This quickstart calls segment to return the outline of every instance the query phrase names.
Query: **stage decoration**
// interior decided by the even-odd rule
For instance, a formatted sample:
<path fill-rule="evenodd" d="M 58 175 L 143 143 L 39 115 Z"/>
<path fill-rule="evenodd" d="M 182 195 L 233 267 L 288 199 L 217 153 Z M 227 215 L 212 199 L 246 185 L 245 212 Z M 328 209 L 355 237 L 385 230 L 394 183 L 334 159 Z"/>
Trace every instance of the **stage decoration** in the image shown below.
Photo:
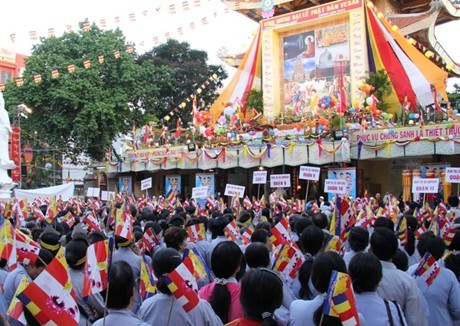
<path fill-rule="evenodd" d="M 411 189 L 412 185 L 412 171 L 410 170 L 403 170 L 402 172 L 403 200 L 404 202 L 408 202 L 411 201 L 412 195 Z"/>

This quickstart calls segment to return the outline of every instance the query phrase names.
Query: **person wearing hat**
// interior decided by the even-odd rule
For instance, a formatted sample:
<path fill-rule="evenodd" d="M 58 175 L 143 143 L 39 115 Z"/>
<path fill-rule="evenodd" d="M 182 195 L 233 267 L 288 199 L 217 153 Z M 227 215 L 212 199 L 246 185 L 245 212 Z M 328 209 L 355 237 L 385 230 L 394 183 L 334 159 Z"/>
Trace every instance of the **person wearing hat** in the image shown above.
<path fill-rule="evenodd" d="M 55 256 L 59 250 L 60 246 L 60 242 L 61 234 L 55 230 L 52 226 L 47 226 L 41 234 L 39 240 L 39 242 L 42 248 L 44 248 L 48 250 Z"/>
<path fill-rule="evenodd" d="M 324 198 L 325 197 L 321 196 L 319 198 L 319 203 L 320 203 L 319 207 L 321 208 L 324 204 Z"/>
<path fill-rule="evenodd" d="M 93 294 L 87 297 L 83 298 L 83 292 L 84 268 L 86 260 L 86 252 L 89 245 L 88 239 L 85 234 L 79 232 L 74 234 L 72 239 L 66 246 L 65 258 L 69 266 L 69 275 L 71 279 L 74 291 L 75 291 L 76 299 L 80 312 L 79 326 L 90 325 L 97 319 L 97 316 L 102 316 L 104 311 L 104 301 L 100 293 Z"/>
<path fill-rule="evenodd" d="M 134 250 L 136 250 L 134 241 L 119 236 L 115 236 L 115 242 L 118 248 L 113 254 L 112 262 L 123 261 L 127 262 L 131 267 L 136 283 L 136 288 L 137 290 L 135 294 L 134 301 L 132 306 L 133 312 L 137 310 L 141 303 L 141 298 L 139 292 L 139 283 L 140 279 L 141 265 L 142 257 L 136 254 Z"/>
<path fill-rule="evenodd" d="M 139 312 L 140 318 L 153 325 L 193 325 L 198 326 L 212 325 L 218 326 L 223 324 L 217 315 L 216 315 L 208 302 L 200 299 L 198 305 L 188 312 L 185 311 L 178 300 L 172 295 L 167 285 L 167 275 L 176 269 L 182 263 L 182 257 L 175 249 L 169 248 L 163 248 L 154 255 L 152 265 L 155 275 L 158 279 L 156 287 L 158 292 L 156 295 L 145 300 L 142 305 Z"/>

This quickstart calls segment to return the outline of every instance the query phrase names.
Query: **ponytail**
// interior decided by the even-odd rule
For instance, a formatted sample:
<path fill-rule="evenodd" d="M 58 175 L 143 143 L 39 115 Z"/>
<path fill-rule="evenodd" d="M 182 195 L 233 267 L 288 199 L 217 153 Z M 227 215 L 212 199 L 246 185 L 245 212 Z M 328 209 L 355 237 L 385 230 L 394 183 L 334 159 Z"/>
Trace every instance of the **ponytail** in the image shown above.
<path fill-rule="evenodd" d="M 231 295 L 227 287 L 227 282 L 220 282 L 215 284 L 213 291 L 210 297 L 209 302 L 211 306 L 216 314 L 221 320 L 223 324 L 229 323 L 229 309 L 231 302 Z"/>
<path fill-rule="evenodd" d="M 299 297 L 300 299 L 309 300 L 313 299 L 313 295 L 309 286 L 309 282 L 311 275 L 312 268 L 313 262 L 313 258 L 310 256 L 306 256 L 306 260 L 305 261 L 301 266 L 298 275 L 298 277 L 301 287 L 299 291 Z"/>

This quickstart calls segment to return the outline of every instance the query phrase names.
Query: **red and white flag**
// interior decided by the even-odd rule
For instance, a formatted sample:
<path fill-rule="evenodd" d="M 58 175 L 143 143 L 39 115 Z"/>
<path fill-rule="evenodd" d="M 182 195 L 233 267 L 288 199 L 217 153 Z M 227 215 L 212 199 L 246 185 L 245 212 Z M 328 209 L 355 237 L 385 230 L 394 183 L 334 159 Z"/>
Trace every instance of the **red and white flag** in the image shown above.
<path fill-rule="evenodd" d="M 275 261 L 273 265 L 273 269 L 278 271 L 282 273 L 291 279 L 295 279 L 300 268 L 304 260 L 302 252 L 297 248 L 293 246 L 287 245 L 282 245 L 281 249 L 280 249 Z"/>
<path fill-rule="evenodd" d="M 16 237 L 15 237 L 17 257 L 17 261 L 26 265 L 35 264 L 36 260 L 37 260 L 40 249 L 40 245 L 34 241 L 21 231 L 16 229 Z"/>
<path fill-rule="evenodd" d="M 199 223 L 187 227 L 186 229 L 188 236 L 187 241 L 194 243 L 195 243 L 202 240 L 206 240 L 206 232 L 205 227 L 203 223 Z"/>
<path fill-rule="evenodd" d="M 173 271 L 169 273 L 166 277 L 167 285 L 172 294 L 182 306 L 186 312 L 189 312 L 199 304 L 200 300 L 198 296 L 198 287 L 194 275 L 194 270 L 193 263 L 190 257 L 186 257 L 180 265 Z"/>
<path fill-rule="evenodd" d="M 159 245 L 159 241 L 154 232 L 152 228 L 147 228 L 145 231 L 141 240 L 142 240 L 141 245 L 142 243 L 142 250 L 145 254 L 146 251 L 150 253 L 153 253 L 153 249 L 157 246 Z"/>
<path fill-rule="evenodd" d="M 433 257 L 428 251 L 423 257 L 419 264 L 412 274 L 415 278 L 419 278 L 423 280 L 429 286 L 431 285 L 438 275 L 440 271 L 440 267 L 436 260 L 434 256 Z"/>
<path fill-rule="evenodd" d="M 229 241 L 237 242 L 239 238 L 239 229 L 237 225 L 235 220 L 231 220 L 233 221 L 231 222 L 225 226 L 224 231 L 225 235 Z"/>
<path fill-rule="evenodd" d="M 92 211 L 85 217 L 84 221 L 87 225 L 89 229 L 99 231 L 101 231 L 101 228 L 98 220 L 94 211 Z"/>
<path fill-rule="evenodd" d="M 254 227 L 252 226 L 248 226 L 241 236 L 242 243 L 245 245 L 247 245 L 251 243 L 251 237 L 254 231 Z"/>
<path fill-rule="evenodd" d="M 275 226 L 271 228 L 270 233 L 271 233 L 271 237 L 270 238 L 275 246 L 277 246 L 285 244 L 290 245 L 291 241 L 290 232 L 289 222 L 287 218 L 283 217 Z"/>
<path fill-rule="evenodd" d="M 86 260 L 84 268 L 84 274 L 82 296 L 84 297 L 98 293 L 102 291 L 107 288 L 108 268 L 109 246 L 108 247 L 109 240 L 105 240 L 94 243 L 87 248 L 86 256 Z"/>

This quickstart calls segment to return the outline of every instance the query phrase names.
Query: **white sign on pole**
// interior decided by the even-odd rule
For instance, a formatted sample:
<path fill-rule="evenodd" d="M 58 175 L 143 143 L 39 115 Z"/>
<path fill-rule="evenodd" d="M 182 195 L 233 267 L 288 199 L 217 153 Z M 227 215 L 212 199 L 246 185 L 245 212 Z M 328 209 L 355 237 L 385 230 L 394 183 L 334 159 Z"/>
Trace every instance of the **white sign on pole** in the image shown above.
<path fill-rule="evenodd" d="M 325 179 L 324 190 L 324 192 L 329 193 L 342 194 L 346 194 L 347 182 L 346 180 L 329 179 Z"/>
<path fill-rule="evenodd" d="M 412 193 L 438 193 L 439 185 L 439 179 L 437 178 L 428 179 L 422 178 L 414 178 L 412 184 Z"/>
<path fill-rule="evenodd" d="M 207 186 L 203 186 L 205 187 L 196 187 L 192 188 L 192 198 L 198 199 L 196 198 L 207 198 L 209 195 L 209 187 Z"/>
<path fill-rule="evenodd" d="M 115 192 L 107 191 L 101 191 L 101 200 L 103 201 L 114 200 L 116 195 L 115 196 Z"/>
<path fill-rule="evenodd" d="M 446 172 L 445 181 L 451 183 L 460 183 L 460 168 L 451 168 L 447 167 L 445 171 Z"/>
<path fill-rule="evenodd" d="M 291 181 L 290 174 L 274 174 L 270 176 L 270 187 L 273 188 L 286 187 L 290 187 L 291 185 Z"/>
<path fill-rule="evenodd" d="M 320 177 L 320 173 L 321 169 L 317 167 L 303 166 L 300 167 L 299 175 L 299 179 L 308 180 L 318 181 Z"/>
<path fill-rule="evenodd" d="M 89 187 L 87 190 L 87 197 L 99 197 L 100 195 L 100 188 L 95 188 Z"/>
<path fill-rule="evenodd" d="M 267 171 L 254 171 L 253 176 L 253 184 L 265 184 L 267 179 Z"/>
<path fill-rule="evenodd" d="M 227 196 L 233 197 L 238 196 L 239 198 L 243 198 L 244 197 L 245 187 L 231 184 L 227 184 L 226 186 L 224 195 Z"/>
<path fill-rule="evenodd" d="M 149 178 L 141 180 L 141 191 L 148 190 L 146 189 L 152 188 L 152 177 Z"/>

